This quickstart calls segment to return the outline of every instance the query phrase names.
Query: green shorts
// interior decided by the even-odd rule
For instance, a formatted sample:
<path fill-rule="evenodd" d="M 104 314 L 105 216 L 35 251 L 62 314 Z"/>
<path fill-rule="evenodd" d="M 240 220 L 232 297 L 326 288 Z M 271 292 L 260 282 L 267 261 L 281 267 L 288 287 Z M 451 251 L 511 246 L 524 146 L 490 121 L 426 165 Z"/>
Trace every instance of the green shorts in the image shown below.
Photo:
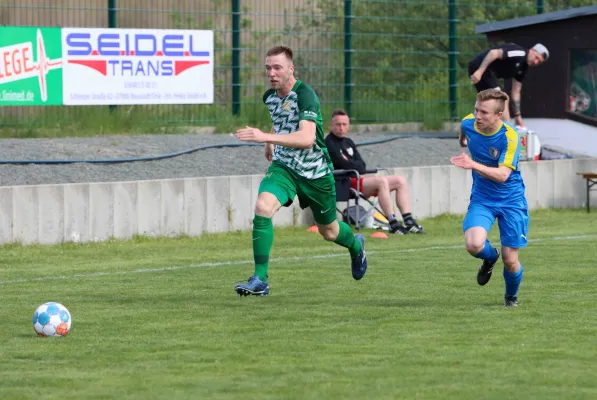
<path fill-rule="evenodd" d="M 259 187 L 259 194 L 266 192 L 271 193 L 279 200 L 281 205 L 287 207 L 291 205 L 295 197 L 298 196 L 300 207 L 303 209 L 307 207 L 311 208 L 315 221 L 321 225 L 327 225 L 336 220 L 336 198 L 335 181 L 332 174 L 328 174 L 322 177 L 315 179 L 307 179 L 299 175 L 295 172 L 279 163 L 274 161 L 270 166 L 266 174 Z"/>

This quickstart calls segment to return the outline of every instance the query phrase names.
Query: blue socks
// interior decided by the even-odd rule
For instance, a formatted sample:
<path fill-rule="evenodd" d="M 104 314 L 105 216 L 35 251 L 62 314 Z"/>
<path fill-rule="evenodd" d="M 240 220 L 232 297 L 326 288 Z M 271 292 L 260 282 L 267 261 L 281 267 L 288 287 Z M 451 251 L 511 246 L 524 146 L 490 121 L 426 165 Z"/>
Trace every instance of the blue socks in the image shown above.
<path fill-rule="evenodd" d="M 523 272 L 523 268 L 522 263 L 518 272 L 514 273 L 509 272 L 506 268 L 504 268 L 503 275 L 505 283 L 505 296 L 517 296 L 518 291 L 520 284 L 522 280 Z M 484 248 L 480 252 L 473 257 L 477 257 L 476 258 L 493 262 L 497 260 L 497 250 L 493 247 L 491 245 L 487 239 Z"/>
<path fill-rule="evenodd" d="M 497 260 L 497 250 L 493 247 L 491 245 L 488 240 L 486 240 L 484 248 L 477 254 L 473 256 L 475 257 L 484 260 L 493 261 Z"/>
<path fill-rule="evenodd" d="M 505 296 L 517 296 L 518 289 L 520 284 L 522 280 L 523 270 L 522 263 L 518 272 L 514 273 L 510 272 L 504 268 L 503 274 L 505 282 Z"/>

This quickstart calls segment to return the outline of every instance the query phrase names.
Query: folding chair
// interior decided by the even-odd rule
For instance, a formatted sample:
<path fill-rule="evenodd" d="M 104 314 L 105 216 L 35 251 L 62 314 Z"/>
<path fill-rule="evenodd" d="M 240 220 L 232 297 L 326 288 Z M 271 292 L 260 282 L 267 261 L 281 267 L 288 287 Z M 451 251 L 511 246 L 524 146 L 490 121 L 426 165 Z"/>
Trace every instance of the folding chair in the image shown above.
<path fill-rule="evenodd" d="M 363 226 L 367 219 L 371 217 L 375 211 L 383 213 L 379 208 L 377 198 L 372 205 L 362 192 L 360 186 L 360 173 L 356 170 L 335 170 L 331 173 L 334 175 L 336 187 L 336 202 L 347 202 L 346 210 L 342 210 L 337 207 L 337 211 L 342 215 L 344 222 L 355 225 L 357 232 Z M 367 210 L 358 203 L 362 199 L 372 206 Z M 367 169 L 364 174 L 372 174 L 377 173 L 378 169 Z M 351 178 L 356 178 L 356 191 L 351 184 Z M 350 200 L 353 200 L 354 206 L 351 207 Z"/>

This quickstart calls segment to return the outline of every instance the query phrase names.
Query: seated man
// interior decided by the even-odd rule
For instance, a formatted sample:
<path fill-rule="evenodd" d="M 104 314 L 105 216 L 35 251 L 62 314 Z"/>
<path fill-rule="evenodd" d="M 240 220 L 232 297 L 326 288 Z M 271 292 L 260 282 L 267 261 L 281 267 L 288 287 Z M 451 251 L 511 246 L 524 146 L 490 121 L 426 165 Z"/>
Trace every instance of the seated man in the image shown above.
<path fill-rule="evenodd" d="M 377 196 L 382 210 L 390 224 L 390 231 L 396 234 L 423 233 L 423 228 L 419 226 L 411 214 L 411 207 L 407 183 L 402 176 L 366 176 L 360 178 L 360 190 L 366 197 Z M 335 169 L 350 169 L 357 170 L 361 175 L 366 169 L 366 165 L 356 148 L 354 142 L 349 138 L 345 137 L 350 127 L 350 120 L 345 110 L 337 109 L 332 115 L 331 133 L 324 139 Z M 391 194 L 394 190 L 396 202 L 402 214 L 403 224 L 396 219 Z M 352 187 L 356 190 L 356 178 L 352 178 Z"/>

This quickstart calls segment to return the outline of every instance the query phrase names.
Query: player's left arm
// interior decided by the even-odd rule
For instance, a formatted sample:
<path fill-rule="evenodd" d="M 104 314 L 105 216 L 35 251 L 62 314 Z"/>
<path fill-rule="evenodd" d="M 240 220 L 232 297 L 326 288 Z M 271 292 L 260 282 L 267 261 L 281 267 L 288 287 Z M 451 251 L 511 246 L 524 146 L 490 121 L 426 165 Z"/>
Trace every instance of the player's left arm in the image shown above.
<path fill-rule="evenodd" d="M 272 135 L 266 138 L 267 142 L 276 145 L 294 148 L 298 148 L 311 149 L 316 139 L 316 125 L 315 121 L 309 120 L 301 120 L 299 123 L 299 130 L 290 134 L 278 135 Z"/>
<path fill-rule="evenodd" d="M 504 183 L 509 177 L 512 171 L 509 167 L 503 166 L 501 165 L 497 167 L 490 167 L 473 161 L 473 165 L 472 169 L 478 173 L 486 178 L 494 181 L 500 183 Z"/>
<path fill-rule="evenodd" d="M 451 163 L 456 166 L 466 169 L 470 169 L 475 171 L 482 176 L 499 183 L 503 183 L 507 181 L 510 176 L 512 171 L 517 169 L 519 149 L 520 144 L 518 134 L 513 128 L 507 126 L 506 131 L 506 144 L 501 150 L 500 156 L 497 167 L 486 166 L 471 159 L 467 154 L 463 153 L 459 156 L 451 157 Z"/>
<path fill-rule="evenodd" d="M 470 156 L 464 153 L 462 153 L 458 156 L 451 157 L 450 161 L 454 165 L 461 168 L 473 170 L 484 177 L 499 183 L 503 183 L 507 180 L 511 173 L 512 169 L 502 165 L 495 167 L 489 167 L 472 160 Z"/>
<path fill-rule="evenodd" d="M 271 143 L 288 147 L 308 149 L 312 148 L 316 140 L 318 118 L 320 114 L 320 102 L 315 92 L 309 87 L 302 85 L 297 89 L 297 101 L 299 122 L 298 131 L 283 135 L 273 138 Z"/>
<path fill-rule="evenodd" d="M 272 135 L 264 132 L 256 128 L 248 127 L 237 130 L 236 137 L 242 141 L 264 143 L 293 148 L 303 148 L 308 149 L 312 147 L 316 137 L 316 125 L 314 121 L 306 120 L 301 120 L 299 123 L 299 130 L 288 134 L 278 134 Z"/>
<path fill-rule="evenodd" d="M 510 171 L 514 171 L 518 169 L 520 150 L 521 143 L 520 142 L 520 138 L 518 132 L 510 126 L 504 123 L 505 129 L 506 127 L 505 136 L 506 140 L 499 157 L 498 164 L 500 168 L 506 168 Z"/>

